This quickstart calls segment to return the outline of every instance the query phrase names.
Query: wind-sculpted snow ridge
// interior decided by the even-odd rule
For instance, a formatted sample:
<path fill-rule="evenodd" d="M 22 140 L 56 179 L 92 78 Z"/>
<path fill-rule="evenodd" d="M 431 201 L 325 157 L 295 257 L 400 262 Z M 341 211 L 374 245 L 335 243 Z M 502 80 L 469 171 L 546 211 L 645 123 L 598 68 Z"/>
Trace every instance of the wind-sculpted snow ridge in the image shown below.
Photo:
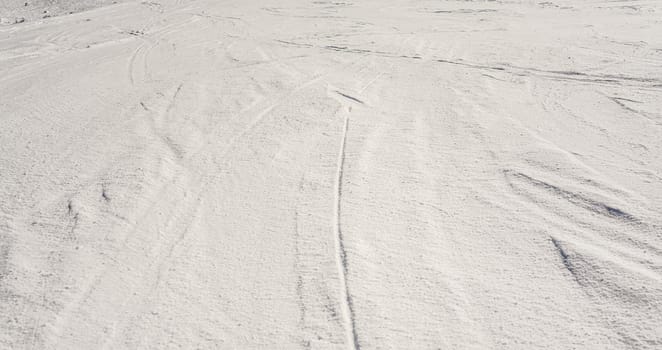
<path fill-rule="evenodd" d="M 447 1 L 206 1 L 48 2 L 11 0 L 0 8 L 0 349 L 354 349 L 658 349 L 662 347 L 662 85 L 662 4 L 654 1 L 540 2 Z"/>

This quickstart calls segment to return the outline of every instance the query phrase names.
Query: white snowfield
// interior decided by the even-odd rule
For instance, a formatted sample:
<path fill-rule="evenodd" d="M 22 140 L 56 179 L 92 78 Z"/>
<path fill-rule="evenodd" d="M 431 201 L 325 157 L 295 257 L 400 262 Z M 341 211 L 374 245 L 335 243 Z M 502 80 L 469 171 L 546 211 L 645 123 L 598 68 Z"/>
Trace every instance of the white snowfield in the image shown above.
<path fill-rule="evenodd" d="M 0 27 L 0 349 L 662 349 L 662 1 L 502 1 L 363 0 L 337 1 L 283 0 L 167 0 L 163 2 L 127 2 L 79 13 Z"/>

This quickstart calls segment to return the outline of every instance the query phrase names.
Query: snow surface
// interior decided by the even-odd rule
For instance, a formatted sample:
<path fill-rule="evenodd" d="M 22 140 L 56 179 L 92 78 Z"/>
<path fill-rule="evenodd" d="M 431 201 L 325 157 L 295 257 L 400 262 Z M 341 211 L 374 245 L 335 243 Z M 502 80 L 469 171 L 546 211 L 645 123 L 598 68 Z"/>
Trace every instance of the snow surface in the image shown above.
<path fill-rule="evenodd" d="M 26 22 L 0 26 L 0 349 L 662 349 L 662 1 L 473 1 L 385 0 L 326 1 L 168 0 L 123 3 L 60 17 L 25 16 Z M 19 17 L 17 6 L 5 6 L 1 18 Z"/>

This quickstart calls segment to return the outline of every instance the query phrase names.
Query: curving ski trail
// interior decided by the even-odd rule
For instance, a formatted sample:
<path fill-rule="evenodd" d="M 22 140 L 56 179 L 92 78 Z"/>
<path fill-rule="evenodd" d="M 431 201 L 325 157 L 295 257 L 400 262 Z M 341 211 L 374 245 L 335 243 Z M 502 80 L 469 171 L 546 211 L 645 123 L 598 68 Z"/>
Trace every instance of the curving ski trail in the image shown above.
<path fill-rule="evenodd" d="M 347 339 L 350 349 L 359 350 L 360 346 L 355 321 L 355 314 L 352 297 L 349 291 L 348 280 L 348 264 L 347 253 L 344 240 L 341 223 L 342 181 L 343 183 L 343 171 L 345 160 L 345 152 L 349 122 L 349 115 L 345 115 L 339 152 L 336 172 L 334 218 L 334 226 L 336 250 L 337 255 L 336 260 L 341 286 L 340 290 L 342 314 L 347 335 Z"/>

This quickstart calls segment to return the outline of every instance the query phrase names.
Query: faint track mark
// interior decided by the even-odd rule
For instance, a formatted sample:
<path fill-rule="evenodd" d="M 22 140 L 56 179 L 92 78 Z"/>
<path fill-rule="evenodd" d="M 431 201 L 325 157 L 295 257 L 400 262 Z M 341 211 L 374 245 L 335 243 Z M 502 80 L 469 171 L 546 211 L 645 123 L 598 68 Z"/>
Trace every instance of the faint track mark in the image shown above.
<path fill-rule="evenodd" d="M 307 309 L 304 298 L 304 279 L 301 264 L 302 266 L 301 250 L 299 246 L 301 243 L 301 236 L 299 228 L 299 213 L 297 208 L 295 208 L 294 215 L 294 225 L 295 237 L 294 248 L 295 256 L 294 267 L 297 276 L 296 281 L 296 287 L 295 287 L 297 298 L 297 304 L 299 308 L 299 327 L 303 330 L 306 325 L 306 317 Z M 310 349 L 310 342 L 304 338 L 300 340 L 300 342 L 304 349 Z"/>
<path fill-rule="evenodd" d="M 131 85 L 135 85 L 134 70 L 135 61 L 140 52 L 143 48 L 145 44 L 143 43 L 134 51 L 129 60 L 128 69 L 128 75 Z"/>

